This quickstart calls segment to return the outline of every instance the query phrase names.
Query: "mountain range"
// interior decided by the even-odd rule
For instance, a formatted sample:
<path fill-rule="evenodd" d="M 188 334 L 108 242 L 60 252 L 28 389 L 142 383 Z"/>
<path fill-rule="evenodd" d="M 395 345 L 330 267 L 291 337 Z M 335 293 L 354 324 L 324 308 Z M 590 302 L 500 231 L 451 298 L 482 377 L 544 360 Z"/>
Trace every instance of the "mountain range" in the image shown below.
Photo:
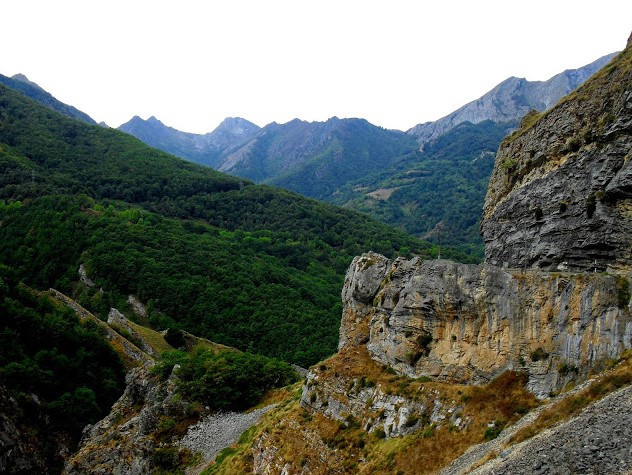
<path fill-rule="evenodd" d="M 119 129 L 136 137 L 151 146 L 196 163 L 208 166 L 215 169 L 220 168 L 222 161 L 222 156 L 227 154 L 243 145 L 256 135 L 260 128 L 247 120 L 239 118 L 227 118 L 215 129 L 211 132 L 206 134 L 198 134 L 183 132 L 167 126 L 153 116 L 146 120 L 136 116 L 129 121 L 121 125 Z"/>
<path fill-rule="evenodd" d="M 334 117 L 324 122 L 307 122 L 296 119 L 284 124 L 272 123 L 260 128 L 244 119 L 227 119 L 208 135 L 190 134 L 168 127 L 153 117 L 147 120 L 136 117 L 119 128 L 153 146 L 195 162 L 204 164 L 224 172 L 291 190 L 310 197 L 362 211 L 417 236 L 460 246 L 466 251 L 482 257 L 482 243 L 478 229 L 484 194 L 494 161 L 494 154 L 504 136 L 516 128 L 524 115 L 531 110 L 542 111 L 551 107 L 562 97 L 576 88 L 615 55 L 610 53 L 581 68 L 567 70 L 545 81 L 534 81 L 513 77 L 502 82 L 482 96 L 439 120 L 417 125 L 406 132 L 384 129 L 361 119 L 339 119 Z"/>
<path fill-rule="evenodd" d="M 281 152 L 299 164 L 307 155 L 335 143 L 336 151 L 302 162 L 297 171 L 313 161 L 319 173 L 343 173 L 346 156 L 361 155 L 370 170 L 365 177 L 350 166 L 350 179 L 331 194 L 349 206 L 367 206 L 384 213 L 408 212 L 408 226 L 423 220 L 444 244 L 447 215 L 468 231 L 481 216 L 475 210 L 479 188 L 492 169 L 482 212 L 485 258 L 483 264 L 447 246 L 439 248 L 361 213 L 195 164 L 149 146 L 129 134 L 70 116 L 77 113 L 23 80 L 0 86 L 0 473 L 102 473 L 309 474 L 342 473 L 400 474 L 631 473 L 632 402 L 632 131 L 632 36 L 625 50 L 547 112 L 529 112 L 495 152 L 493 145 L 515 128 L 516 120 L 463 122 L 422 145 L 410 134 L 379 129 L 359 119 L 325 121 L 313 135 L 313 124 L 298 122 L 257 128 L 233 119 L 207 141 L 228 157 L 245 148 L 231 141 L 247 140 L 253 149 L 235 157 L 271 182 L 282 167 Z M 35 100 L 16 88 L 26 88 Z"/>
<path fill-rule="evenodd" d="M 335 117 L 323 122 L 308 122 L 297 119 L 281 124 L 274 122 L 262 127 L 242 118 L 228 118 L 207 134 L 188 133 L 169 127 L 155 117 L 145 120 L 136 116 L 118 128 L 149 145 L 188 160 L 234 175 L 297 192 L 303 195 L 363 212 L 415 236 L 455 246 L 481 259 L 484 247 L 479 232 L 479 221 L 485 191 L 494 160 L 494 155 L 503 137 L 516 128 L 524 115 L 531 110 L 542 111 L 552 106 L 563 96 L 577 87 L 614 56 L 610 53 L 581 68 L 567 70 L 545 81 L 528 81 L 523 78 L 508 78 L 482 96 L 437 121 L 416 125 L 406 132 L 384 129 L 359 118 L 341 119 Z M 64 114 L 94 124 L 89 116 L 59 101 L 21 74 L 12 78 L 0 77 L 5 84 Z"/>

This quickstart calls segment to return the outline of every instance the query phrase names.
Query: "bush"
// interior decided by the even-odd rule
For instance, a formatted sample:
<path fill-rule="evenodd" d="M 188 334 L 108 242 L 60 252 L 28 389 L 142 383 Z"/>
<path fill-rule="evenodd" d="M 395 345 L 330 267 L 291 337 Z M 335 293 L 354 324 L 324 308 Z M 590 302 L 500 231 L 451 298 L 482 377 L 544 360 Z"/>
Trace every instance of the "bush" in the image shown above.
<path fill-rule="evenodd" d="M 558 367 L 558 373 L 563 376 L 564 376 L 572 372 L 573 373 L 577 374 L 579 370 L 576 366 L 567 364 L 568 363 L 564 362 Z"/>
<path fill-rule="evenodd" d="M 270 389 L 287 385 L 299 379 L 295 370 L 288 364 L 274 359 L 252 354 L 226 350 L 218 352 L 205 348 L 198 348 L 188 355 L 178 352 L 166 352 L 166 359 L 171 362 L 176 361 L 181 365 L 179 372 L 179 391 L 188 399 L 199 402 L 215 410 L 242 410 L 257 404 L 266 392 Z M 159 370 L 165 374 L 164 368 Z"/>
<path fill-rule="evenodd" d="M 627 278 L 622 276 L 618 276 L 616 281 L 617 293 L 617 298 L 619 307 L 623 307 L 627 306 L 631 299 L 630 284 Z"/>
<path fill-rule="evenodd" d="M 535 219 L 538 221 L 540 221 L 543 217 L 543 212 L 541 208 L 542 207 L 536 207 L 534 210 Z"/>
<path fill-rule="evenodd" d="M 531 361 L 535 362 L 546 359 L 549 355 L 543 348 L 539 347 L 537 349 L 533 351 L 530 355 Z"/>
<path fill-rule="evenodd" d="M 596 210 L 596 198 L 594 194 L 590 194 L 587 199 L 586 202 L 585 207 L 587 215 L 588 218 L 592 218 L 593 215 Z"/>

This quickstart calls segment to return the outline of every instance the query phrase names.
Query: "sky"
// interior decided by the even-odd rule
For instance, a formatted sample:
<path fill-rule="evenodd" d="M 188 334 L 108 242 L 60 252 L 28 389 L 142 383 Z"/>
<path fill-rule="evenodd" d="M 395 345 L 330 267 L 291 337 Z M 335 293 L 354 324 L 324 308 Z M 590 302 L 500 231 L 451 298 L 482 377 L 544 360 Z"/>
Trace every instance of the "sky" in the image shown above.
<path fill-rule="evenodd" d="M 0 73 L 9 76 L 20 72 L 63 101 L 116 128 L 136 114 L 144 118 L 154 115 L 167 125 L 189 132 L 204 133 L 214 129 L 224 117 L 243 117 L 261 126 L 273 121 L 283 123 L 295 118 L 312 121 L 336 117 L 362 117 L 381 127 L 405 130 L 419 123 L 438 119 L 481 95 L 510 75 L 541 81 L 564 70 L 579 67 L 609 53 L 623 49 L 632 28 L 632 2 L 617 0 L 443 1 L 269 0 L 146 1 L 142 0 L 4 1 L 0 9 L 3 20 L 0 35 Z"/>

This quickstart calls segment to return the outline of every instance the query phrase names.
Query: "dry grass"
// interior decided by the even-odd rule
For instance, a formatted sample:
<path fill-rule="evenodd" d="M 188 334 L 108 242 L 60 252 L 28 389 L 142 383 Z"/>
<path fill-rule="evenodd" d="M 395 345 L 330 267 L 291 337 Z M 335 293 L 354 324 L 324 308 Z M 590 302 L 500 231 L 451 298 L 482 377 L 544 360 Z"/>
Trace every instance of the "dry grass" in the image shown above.
<path fill-rule="evenodd" d="M 411 435 L 387 439 L 381 438 L 374 432 L 369 434 L 357 424 L 345 424 L 305 410 L 298 404 L 299 384 L 270 394 L 264 403 L 279 402 L 279 406 L 265 416 L 258 425 L 245 433 L 239 443 L 228 449 L 206 473 L 252 473 L 253 455 L 252 446 L 259 439 L 264 447 L 277 449 L 275 460 L 282 465 L 289 464 L 290 473 L 300 473 L 305 466 L 312 473 L 412 474 L 435 473 L 473 445 L 484 441 L 488 422 L 496 421 L 510 425 L 538 403 L 535 397 L 524 388 L 526 377 L 520 373 L 507 372 L 486 386 L 476 387 L 432 381 L 424 381 L 398 376 L 370 359 L 365 346 L 345 348 L 335 356 L 313 367 L 313 371 L 319 373 L 319 379 L 336 380 L 346 388 L 346 382 L 364 380 L 366 384 L 379 386 L 381 390 L 413 399 L 424 398 L 439 399 L 445 403 L 457 402 L 462 408 L 462 418 L 470 421 L 463 431 L 446 424 L 433 430 L 427 425 Z"/>
<path fill-rule="evenodd" d="M 163 351 L 173 350 L 173 348 L 165 341 L 163 336 L 161 333 L 146 327 L 142 326 L 130 321 L 127 322 L 133 330 L 141 337 L 143 341 L 151 347 L 155 354 L 159 356 Z"/>
<path fill-rule="evenodd" d="M 514 445 L 530 438 L 549 428 L 567 420 L 576 415 L 588 405 L 597 401 L 616 390 L 632 383 L 632 352 L 628 351 L 622 357 L 618 366 L 604 374 L 585 389 L 572 396 L 566 397 L 558 403 L 543 411 L 533 423 L 517 432 L 510 440 L 507 446 Z"/>
<path fill-rule="evenodd" d="M 452 391 L 461 392 L 460 398 L 464 405 L 462 412 L 464 418 L 469 420 L 469 425 L 463 430 L 444 425 L 429 436 L 421 430 L 409 436 L 388 440 L 371 448 L 370 459 L 360 473 L 383 474 L 393 473 L 408 474 L 426 474 L 436 473 L 473 445 L 484 442 L 488 423 L 495 421 L 502 425 L 510 425 L 538 403 L 535 397 L 525 389 L 526 375 L 513 372 L 507 372 L 485 386 L 470 386 L 452 385 Z"/>
<path fill-rule="evenodd" d="M 388 200 L 393 193 L 394 192 L 399 188 L 397 187 L 393 188 L 383 189 L 379 189 L 368 193 L 366 195 L 378 200 Z"/>

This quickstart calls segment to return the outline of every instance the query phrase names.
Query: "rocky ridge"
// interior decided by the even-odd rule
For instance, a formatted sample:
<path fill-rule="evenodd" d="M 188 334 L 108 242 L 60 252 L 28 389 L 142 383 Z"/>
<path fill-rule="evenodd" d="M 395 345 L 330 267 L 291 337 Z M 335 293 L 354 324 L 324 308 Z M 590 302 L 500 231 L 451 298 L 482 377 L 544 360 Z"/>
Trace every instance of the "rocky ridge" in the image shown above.
<path fill-rule="evenodd" d="M 614 57 L 615 53 L 602 57 L 591 63 L 580 68 L 567 70 L 554 76 L 546 81 L 529 81 L 524 78 L 511 77 L 500 83 L 481 97 L 465 105 L 439 120 L 416 125 L 406 132 L 411 135 L 416 137 L 419 143 L 423 144 L 437 138 L 463 122 L 470 122 L 475 124 L 487 120 L 491 120 L 495 122 L 507 122 L 518 121 L 531 110 L 543 111 L 553 106 L 564 96 L 575 89 Z"/>

